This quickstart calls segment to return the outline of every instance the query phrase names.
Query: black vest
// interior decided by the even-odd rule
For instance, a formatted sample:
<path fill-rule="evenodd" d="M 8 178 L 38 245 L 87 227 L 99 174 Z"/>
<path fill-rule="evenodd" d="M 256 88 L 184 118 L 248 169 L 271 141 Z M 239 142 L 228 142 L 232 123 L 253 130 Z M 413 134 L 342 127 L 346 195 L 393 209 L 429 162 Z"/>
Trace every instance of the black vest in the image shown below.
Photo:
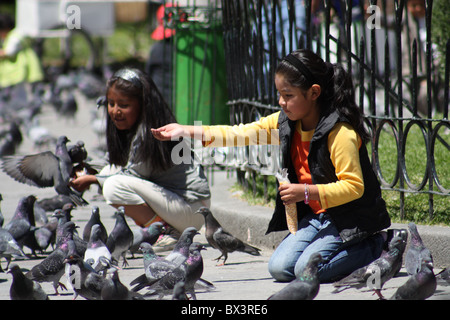
<path fill-rule="evenodd" d="M 363 143 L 359 151 L 360 160 L 364 183 L 364 194 L 360 198 L 336 207 L 328 208 L 326 212 L 340 233 L 341 238 L 345 242 L 359 241 L 372 234 L 382 230 L 390 226 L 390 218 L 384 201 L 381 196 L 380 184 L 370 162 L 366 148 Z M 326 116 L 321 118 L 315 130 L 310 146 L 308 162 L 312 178 L 313 184 L 324 184 L 338 181 L 330 156 L 327 144 L 329 133 L 338 122 L 349 122 L 345 119 L 340 118 L 336 111 Z M 288 177 L 292 183 L 299 183 L 292 163 L 290 151 L 291 144 L 296 125 L 295 121 L 289 120 L 284 112 L 280 112 L 278 121 L 279 127 L 280 147 L 283 157 L 282 168 L 288 168 Z M 287 226 L 285 214 L 285 209 L 278 192 L 276 202 L 276 206 L 266 234 L 275 231 L 287 230 Z M 312 209 L 302 201 L 297 203 L 297 211 L 299 220 Z"/>

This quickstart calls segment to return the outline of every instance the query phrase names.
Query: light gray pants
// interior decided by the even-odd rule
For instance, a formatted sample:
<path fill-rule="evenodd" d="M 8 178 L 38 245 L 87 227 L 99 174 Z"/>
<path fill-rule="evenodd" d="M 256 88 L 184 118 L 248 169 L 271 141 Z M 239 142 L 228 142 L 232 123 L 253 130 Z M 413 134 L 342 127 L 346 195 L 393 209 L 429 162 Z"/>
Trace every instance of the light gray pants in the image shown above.
<path fill-rule="evenodd" d="M 191 203 L 186 202 L 181 196 L 150 181 L 143 179 L 137 177 L 119 174 L 115 174 L 110 176 L 103 181 L 103 195 L 109 205 L 139 205 L 145 203 L 153 209 L 153 211 L 167 223 L 181 232 L 186 228 L 191 226 L 200 229 L 204 222 L 204 217 L 200 214 L 194 214 L 202 206 L 210 207 L 210 200 L 204 200 Z"/>

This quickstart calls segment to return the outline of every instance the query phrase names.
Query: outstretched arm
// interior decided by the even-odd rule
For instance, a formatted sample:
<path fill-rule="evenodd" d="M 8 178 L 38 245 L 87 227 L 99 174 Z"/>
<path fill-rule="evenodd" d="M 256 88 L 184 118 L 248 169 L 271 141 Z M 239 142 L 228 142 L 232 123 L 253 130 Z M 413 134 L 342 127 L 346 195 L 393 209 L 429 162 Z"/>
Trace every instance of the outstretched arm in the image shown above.
<path fill-rule="evenodd" d="M 163 141 L 175 140 L 181 137 L 188 137 L 200 140 L 204 139 L 203 138 L 203 126 L 182 125 L 175 123 L 171 123 L 165 126 L 155 129 L 151 129 L 153 136 L 157 139 Z"/>

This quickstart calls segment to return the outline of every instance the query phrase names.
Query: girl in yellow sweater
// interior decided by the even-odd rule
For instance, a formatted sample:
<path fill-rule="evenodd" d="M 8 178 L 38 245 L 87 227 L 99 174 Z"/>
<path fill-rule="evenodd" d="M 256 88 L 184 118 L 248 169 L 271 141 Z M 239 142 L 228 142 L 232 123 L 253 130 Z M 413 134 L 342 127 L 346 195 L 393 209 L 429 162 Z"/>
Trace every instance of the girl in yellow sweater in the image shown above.
<path fill-rule="evenodd" d="M 288 169 L 289 184 L 280 185 L 275 208 L 267 233 L 287 230 L 285 206 L 296 204 L 298 217 L 298 232 L 289 234 L 276 249 L 269 262 L 269 271 L 277 281 L 290 281 L 300 274 L 312 254 L 319 251 L 323 260 L 319 268 L 319 277 L 322 282 L 334 281 L 371 262 L 380 256 L 386 242 L 395 232 L 379 232 L 390 226 L 390 219 L 381 195 L 380 185 L 370 163 L 365 144 L 370 138 L 364 127 L 362 114 L 355 102 L 355 95 L 351 77 L 340 65 L 327 63 L 310 50 L 299 49 L 293 52 L 281 60 L 276 70 L 275 81 L 282 110 L 252 123 L 233 126 L 186 126 L 173 123 L 151 131 L 159 140 L 170 140 L 185 136 L 202 139 L 205 146 L 230 146 L 254 144 L 279 144 L 283 157 L 282 166 Z"/>

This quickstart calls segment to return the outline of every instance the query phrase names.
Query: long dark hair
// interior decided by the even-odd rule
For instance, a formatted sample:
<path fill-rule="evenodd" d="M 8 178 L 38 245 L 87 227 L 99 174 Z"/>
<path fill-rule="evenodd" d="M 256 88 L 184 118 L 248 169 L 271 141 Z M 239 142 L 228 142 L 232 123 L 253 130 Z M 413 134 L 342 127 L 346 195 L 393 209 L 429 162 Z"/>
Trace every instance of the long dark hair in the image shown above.
<path fill-rule="evenodd" d="M 324 61 L 316 54 L 310 50 L 306 49 L 298 49 L 290 54 L 300 61 L 310 72 L 311 74 L 305 76 L 302 72 L 286 59 L 281 60 L 276 69 L 276 73 L 282 74 L 289 83 L 293 86 L 305 90 L 310 88 L 315 81 L 311 82 L 311 77 L 318 82 L 321 87 L 321 94 L 318 99 L 321 115 L 326 115 L 335 110 L 342 116 L 347 119 L 364 142 L 370 141 L 370 136 L 364 125 L 363 116 L 362 112 L 355 102 L 355 92 L 351 75 L 346 72 L 340 64 L 332 64 Z"/>
<path fill-rule="evenodd" d="M 126 68 L 118 71 L 108 80 L 106 90 L 106 97 L 109 89 L 113 86 L 129 97 L 137 98 L 141 106 L 141 113 L 135 125 L 129 130 L 118 130 L 108 115 L 107 117 L 106 131 L 107 149 L 109 156 L 109 163 L 120 166 L 125 166 L 129 160 L 131 144 L 134 140 L 138 142 L 137 148 L 133 152 L 133 162 L 147 162 L 153 168 L 163 170 L 170 168 L 173 164 L 171 160 L 171 151 L 176 142 L 163 142 L 154 138 L 151 132 L 150 128 L 157 128 L 176 121 L 175 117 L 151 78 L 141 71 L 137 69 Z"/>

